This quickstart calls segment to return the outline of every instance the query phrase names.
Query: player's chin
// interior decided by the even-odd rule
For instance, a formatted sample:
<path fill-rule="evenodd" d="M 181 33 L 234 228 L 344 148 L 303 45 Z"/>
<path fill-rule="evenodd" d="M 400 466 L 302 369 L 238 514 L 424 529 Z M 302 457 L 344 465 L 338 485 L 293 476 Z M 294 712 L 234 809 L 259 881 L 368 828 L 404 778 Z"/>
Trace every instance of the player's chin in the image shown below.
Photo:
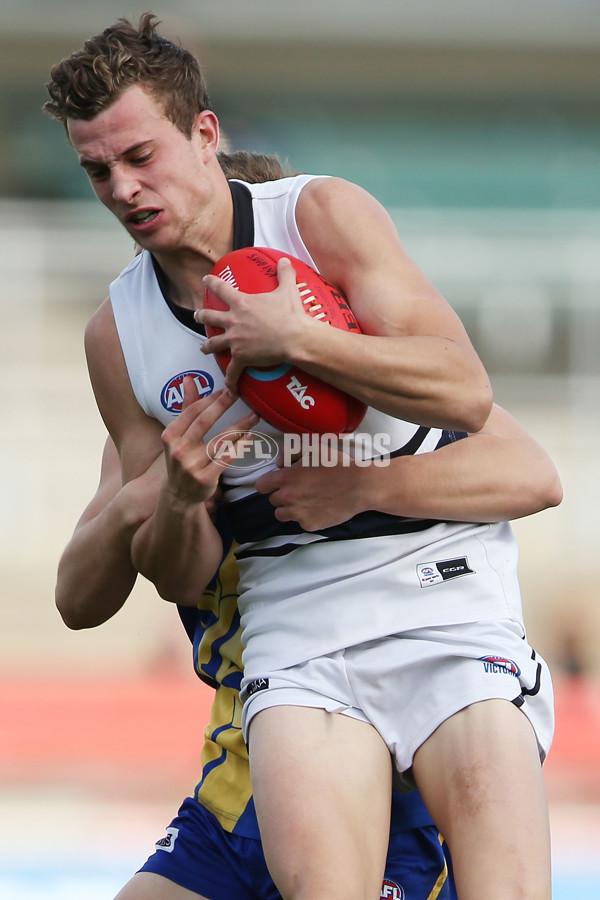
<path fill-rule="evenodd" d="M 123 223 L 124 227 L 137 246 L 152 252 L 164 252 L 175 251 L 180 248 L 180 242 L 178 238 L 166 228 L 163 220 L 160 216 L 156 221 L 145 227 L 140 227 L 128 222 Z"/>

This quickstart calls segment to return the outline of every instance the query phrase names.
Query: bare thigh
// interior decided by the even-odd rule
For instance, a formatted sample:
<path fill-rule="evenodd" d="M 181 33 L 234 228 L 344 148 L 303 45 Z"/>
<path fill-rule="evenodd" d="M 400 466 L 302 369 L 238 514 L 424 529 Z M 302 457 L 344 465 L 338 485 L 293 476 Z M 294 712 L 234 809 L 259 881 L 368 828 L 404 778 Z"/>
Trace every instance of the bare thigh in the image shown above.
<path fill-rule="evenodd" d="M 148 872 L 141 872 L 134 875 L 116 896 L 114 900 L 208 900 L 200 894 L 191 891 L 160 875 Z"/>
<path fill-rule="evenodd" d="M 446 720 L 417 751 L 414 758 L 413 771 L 417 785 L 438 827 L 446 838 L 452 855 L 458 891 L 461 900 L 548 900 L 551 894 L 550 847 L 547 803 L 541 765 L 534 731 L 527 717 L 513 704 L 505 700 L 487 700 L 468 707 Z"/>
<path fill-rule="evenodd" d="M 342 896 L 347 900 L 379 900 L 388 844 L 391 791 L 391 760 L 389 752 L 377 731 L 369 724 L 344 715 L 306 707 L 280 706 L 266 709 L 256 714 L 251 723 L 249 745 L 252 783 L 265 856 L 273 879 L 286 900 L 311 900 L 328 896 Z"/>

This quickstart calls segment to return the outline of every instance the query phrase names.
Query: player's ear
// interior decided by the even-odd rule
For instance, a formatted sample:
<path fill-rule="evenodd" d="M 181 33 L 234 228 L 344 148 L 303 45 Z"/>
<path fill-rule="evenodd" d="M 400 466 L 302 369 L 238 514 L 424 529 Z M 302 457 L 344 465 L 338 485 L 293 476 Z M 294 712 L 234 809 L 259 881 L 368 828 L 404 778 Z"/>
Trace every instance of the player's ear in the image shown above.
<path fill-rule="evenodd" d="M 215 154 L 219 145 L 220 134 L 219 123 L 215 114 L 210 110 L 204 110 L 198 114 L 194 123 L 193 131 L 201 140 L 203 149 L 207 154 L 207 159 Z"/>

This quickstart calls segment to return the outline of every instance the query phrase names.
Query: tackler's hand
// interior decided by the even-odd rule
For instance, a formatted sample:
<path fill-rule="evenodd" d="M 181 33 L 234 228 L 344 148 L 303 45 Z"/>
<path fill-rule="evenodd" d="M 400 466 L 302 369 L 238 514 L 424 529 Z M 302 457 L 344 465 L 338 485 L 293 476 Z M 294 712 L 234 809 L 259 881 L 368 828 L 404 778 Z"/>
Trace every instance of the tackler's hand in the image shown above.
<path fill-rule="evenodd" d="M 275 518 L 281 522 L 296 521 L 307 531 L 320 531 L 346 521 L 354 515 L 369 508 L 369 498 L 364 489 L 365 479 L 356 477 L 356 467 L 354 461 L 340 450 L 330 452 L 337 452 L 337 464 L 324 466 L 310 453 L 305 453 L 289 466 L 284 466 L 266 473 L 257 480 L 256 487 L 258 492 L 269 495 L 269 500 L 275 508 Z"/>
<path fill-rule="evenodd" d="M 205 502 L 213 496 L 218 486 L 219 477 L 226 466 L 236 458 L 236 453 L 246 441 L 251 440 L 251 429 L 258 421 L 258 415 L 251 413 L 245 415 L 220 434 L 213 437 L 209 443 L 205 443 L 205 436 L 223 414 L 237 399 L 234 394 L 226 390 L 218 391 L 206 398 L 199 399 L 192 377 L 185 377 L 184 382 L 184 406 L 181 414 L 163 431 L 162 438 L 165 449 L 167 473 L 167 487 L 174 497 L 185 503 Z M 232 438 L 226 442 L 227 451 L 220 454 L 217 462 L 210 450 L 228 435 Z"/>

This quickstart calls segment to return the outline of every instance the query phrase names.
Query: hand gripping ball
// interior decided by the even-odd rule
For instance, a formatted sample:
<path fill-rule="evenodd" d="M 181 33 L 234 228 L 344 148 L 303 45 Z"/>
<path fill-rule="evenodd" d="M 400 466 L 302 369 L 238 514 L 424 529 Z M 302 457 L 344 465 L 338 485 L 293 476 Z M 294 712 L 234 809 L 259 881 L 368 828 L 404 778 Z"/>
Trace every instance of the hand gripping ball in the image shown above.
<path fill-rule="evenodd" d="M 294 365 L 282 364 L 275 366 L 245 368 L 238 382 L 239 394 L 260 417 L 282 431 L 290 433 L 349 433 L 355 430 L 365 414 L 366 404 Z M 300 260 L 275 250 L 253 247 L 230 252 L 217 262 L 211 272 L 245 293 L 252 294 L 270 292 L 278 286 L 277 263 L 282 256 L 288 257 L 294 268 L 301 302 L 306 313 L 334 327 L 360 334 L 360 328 L 345 298 L 315 270 Z M 208 289 L 204 289 L 204 307 L 215 309 L 227 309 L 227 305 Z M 231 357 L 228 350 L 215 354 L 221 370 L 225 373 Z M 221 333 L 220 329 L 206 326 L 208 337 Z"/>

